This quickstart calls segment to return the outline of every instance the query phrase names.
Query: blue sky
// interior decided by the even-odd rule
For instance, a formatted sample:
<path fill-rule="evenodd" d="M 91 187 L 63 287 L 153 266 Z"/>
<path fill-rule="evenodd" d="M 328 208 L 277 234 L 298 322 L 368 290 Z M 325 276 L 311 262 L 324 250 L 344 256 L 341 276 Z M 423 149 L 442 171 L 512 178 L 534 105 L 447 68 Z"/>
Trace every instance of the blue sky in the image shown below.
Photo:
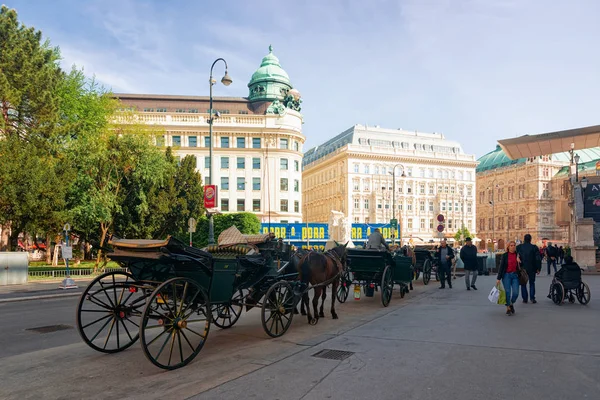
<path fill-rule="evenodd" d="M 416 0 L 238 1 L 149 1 L 3 0 L 18 10 L 21 21 L 40 30 L 61 50 L 65 67 L 75 64 L 116 92 L 207 95 L 210 64 L 218 57 L 226 58 L 234 82 L 230 87 L 215 86 L 215 95 L 247 96 L 247 83 L 271 44 L 282 65 L 303 97 L 304 128 L 308 149 L 358 123 L 426 132 L 442 132 L 449 138 L 461 142 L 465 151 L 480 156 L 494 149 L 497 139 L 600 124 L 600 51 L 599 0 Z"/>

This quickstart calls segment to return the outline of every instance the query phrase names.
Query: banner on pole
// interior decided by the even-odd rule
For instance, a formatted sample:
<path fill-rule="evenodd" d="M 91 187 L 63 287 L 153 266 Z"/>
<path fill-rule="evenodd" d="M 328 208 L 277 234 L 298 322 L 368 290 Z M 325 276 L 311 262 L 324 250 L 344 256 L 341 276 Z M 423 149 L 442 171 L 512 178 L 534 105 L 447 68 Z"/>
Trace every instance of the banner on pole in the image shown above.
<path fill-rule="evenodd" d="M 217 207 L 217 189 L 216 185 L 205 185 L 204 188 L 204 204 L 205 208 L 213 208 Z"/>

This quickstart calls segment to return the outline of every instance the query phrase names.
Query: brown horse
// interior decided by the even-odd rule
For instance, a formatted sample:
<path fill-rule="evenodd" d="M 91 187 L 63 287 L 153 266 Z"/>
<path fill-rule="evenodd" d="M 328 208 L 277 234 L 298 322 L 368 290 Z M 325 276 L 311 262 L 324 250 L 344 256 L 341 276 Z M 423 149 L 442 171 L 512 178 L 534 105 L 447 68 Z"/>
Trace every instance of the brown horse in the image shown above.
<path fill-rule="evenodd" d="M 290 261 L 284 271 L 285 274 L 292 274 L 300 272 L 300 262 L 312 251 L 305 249 L 299 249 L 290 256 Z M 326 298 L 326 288 L 324 288 L 322 292 L 320 309 L 319 316 L 324 318 L 324 305 Z M 301 314 L 305 316 L 306 315 L 306 311 L 304 302 L 301 302 Z M 294 310 L 294 314 L 299 314 L 297 305 Z"/>
<path fill-rule="evenodd" d="M 308 293 L 305 293 L 302 298 L 303 303 L 306 307 L 308 322 L 313 325 L 317 323 L 319 318 L 318 309 L 318 301 L 327 285 L 332 284 L 332 292 L 331 313 L 333 319 L 339 319 L 335 310 L 335 294 L 337 291 L 339 283 L 339 279 L 345 268 L 347 255 L 346 250 L 347 243 L 343 245 L 339 245 L 324 253 L 312 252 L 302 258 L 298 270 L 300 279 L 303 283 L 312 285 L 314 289 L 313 305 L 314 319 L 310 311 Z"/>

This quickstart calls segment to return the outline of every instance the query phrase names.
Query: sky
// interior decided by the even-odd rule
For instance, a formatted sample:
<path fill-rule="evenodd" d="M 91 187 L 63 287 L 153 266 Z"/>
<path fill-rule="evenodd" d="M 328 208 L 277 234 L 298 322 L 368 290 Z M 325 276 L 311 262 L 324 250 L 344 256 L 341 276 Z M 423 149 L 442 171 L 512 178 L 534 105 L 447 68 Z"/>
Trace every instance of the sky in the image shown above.
<path fill-rule="evenodd" d="M 232 86 L 215 85 L 215 96 L 248 96 L 247 84 L 271 45 L 295 88 L 302 93 L 303 132 L 307 138 L 305 150 L 319 144 L 356 124 L 379 125 L 386 128 L 443 133 L 448 139 L 460 141 L 465 152 L 479 157 L 494 149 L 498 140 L 528 134 L 536 134 L 600 124 L 600 50 L 599 0 L 326 0 L 287 1 L 263 0 L 196 1 L 88 0 L 2 0 L 10 7 L 16 9 L 23 24 L 40 29 L 53 46 L 60 46 L 63 67 L 77 66 L 116 93 L 208 95 L 208 78 L 212 62 L 219 57 L 227 59 Z M 215 75 L 224 73 L 217 64 Z"/>

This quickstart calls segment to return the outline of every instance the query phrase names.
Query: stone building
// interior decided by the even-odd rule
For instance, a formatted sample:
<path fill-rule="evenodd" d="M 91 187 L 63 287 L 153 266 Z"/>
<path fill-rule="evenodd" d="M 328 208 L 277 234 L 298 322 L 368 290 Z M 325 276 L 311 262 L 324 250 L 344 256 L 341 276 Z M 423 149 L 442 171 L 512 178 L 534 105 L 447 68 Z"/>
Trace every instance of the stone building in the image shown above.
<path fill-rule="evenodd" d="M 213 97 L 213 110 L 220 115 L 214 119 L 212 140 L 213 148 L 214 177 L 211 181 L 218 186 L 220 212 L 252 211 L 264 222 L 300 222 L 302 218 L 301 173 L 302 154 L 305 137 L 302 133 L 301 94 L 293 87 L 288 75 L 282 67 L 270 47 L 260 66 L 248 82 L 249 97 Z M 209 96 L 152 95 L 146 94 L 116 94 L 117 98 L 128 108 L 133 109 L 139 121 L 164 127 L 165 135 L 157 139 L 157 145 L 173 147 L 176 156 L 194 155 L 197 159 L 197 168 L 205 178 L 210 176 L 209 143 Z M 208 86 L 197 89 L 208 91 Z"/>
<path fill-rule="evenodd" d="M 403 239 L 413 238 L 413 242 L 425 242 L 442 237 L 452 237 L 464 224 L 472 233 L 476 231 L 475 218 L 475 157 L 464 153 L 459 143 L 447 139 L 440 133 L 427 133 L 357 125 L 305 153 L 303 164 L 303 182 L 304 220 L 311 222 L 327 222 L 332 210 L 343 212 L 351 223 L 389 223 L 392 218 L 398 219 Z M 438 214 L 444 215 L 443 234 L 438 234 Z"/>
<path fill-rule="evenodd" d="M 569 242 L 569 208 L 567 202 L 569 188 L 568 181 L 568 167 L 571 163 L 571 154 L 567 152 L 528 158 L 510 160 L 498 145 L 495 150 L 479 158 L 477 169 L 477 228 L 478 236 L 482 241 L 479 246 L 491 248 L 491 243 L 495 242 L 498 249 L 506 248 L 507 240 L 523 240 L 524 234 L 531 234 L 534 242 L 541 243 L 544 238 L 563 245 Z M 581 164 L 588 163 L 600 158 L 600 148 L 577 150 Z M 567 175 L 565 178 L 565 167 L 567 167 Z"/>

